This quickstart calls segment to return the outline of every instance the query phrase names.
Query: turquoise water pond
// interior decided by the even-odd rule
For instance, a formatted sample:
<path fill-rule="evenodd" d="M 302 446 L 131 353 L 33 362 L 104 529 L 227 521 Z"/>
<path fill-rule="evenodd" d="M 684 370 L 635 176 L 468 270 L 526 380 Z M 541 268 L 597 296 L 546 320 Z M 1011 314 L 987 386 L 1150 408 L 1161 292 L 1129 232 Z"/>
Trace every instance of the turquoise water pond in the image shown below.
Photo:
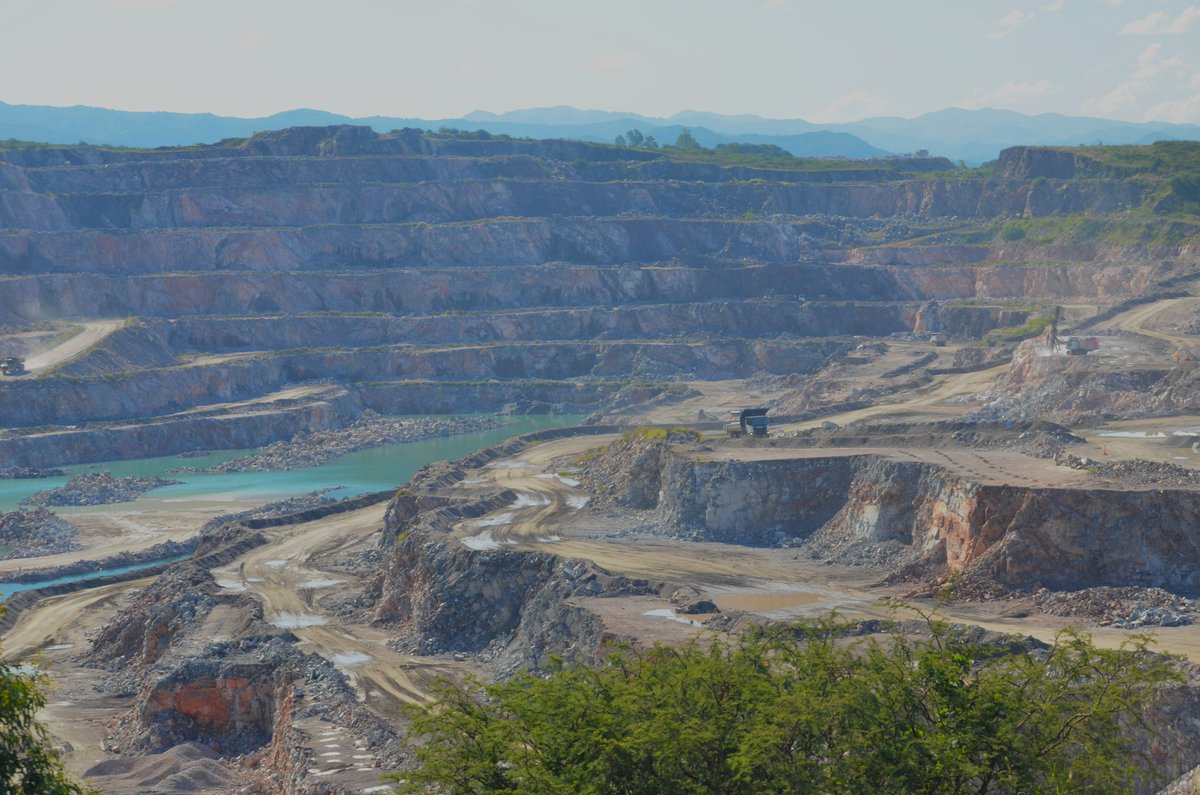
<path fill-rule="evenodd" d="M 144 499 L 153 499 L 161 511 L 163 502 L 209 499 L 265 502 L 297 496 L 325 488 L 340 487 L 330 495 L 340 498 L 393 488 L 407 481 L 422 465 L 439 460 L 455 460 L 516 435 L 576 424 L 579 416 L 539 415 L 505 417 L 506 425 L 498 429 L 365 450 L 343 456 L 318 467 L 278 472 L 167 474 L 167 470 L 182 466 L 202 468 L 253 452 L 248 450 L 221 451 L 198 457 L 173 456 L 64 467 L 67 476 L 32 480 L 0 480 L 0 511 L 16 510 L 19 500 L 40 490 L 64 485 L 72 476 L 89 471 L 110 471 L 115 477 L 160 475 L 184 482 L 149 492 Z M 122 573 L 179 559 L 167 559 L 31 583 L 13 584 L 0 583 L 0 600 L 19 591 Z M 32 558 L 29 565 L 36 566 L 36 558 Z"/>

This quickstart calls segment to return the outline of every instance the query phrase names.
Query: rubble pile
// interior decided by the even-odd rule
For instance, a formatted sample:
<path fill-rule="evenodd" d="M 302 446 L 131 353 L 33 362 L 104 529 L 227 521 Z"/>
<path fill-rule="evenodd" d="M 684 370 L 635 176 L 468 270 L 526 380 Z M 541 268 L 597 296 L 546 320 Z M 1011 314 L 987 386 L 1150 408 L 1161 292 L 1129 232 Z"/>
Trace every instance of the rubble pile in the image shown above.
<path fill-rule="evenodd" d="M 82 548 L 74 539 L 79 531 L 73 524 L 41 507 L 31 511 L 21 510 L 0 514 L 0 559 L 35 557 L 76 550 Z"/>
<path fill-rule="evenodd" d="M 170 471 L 177 473 L 214 472 L 282 471 L 318 466 L 343 455 L 365 449 L 483 431 L 501 427 L 504 421 L 494 415 L 441 418 L 398 419 L 387 417 L 368 411 L 364 416 L 347 427 L 302 433 L 287 441 L 273 443 L 252 455 L 238 458 L 201 470 L 184 466 Z"/>
<path fill-rule="evenodd" d="M 1033 595 L 1033 604 L 1039 611 L 1054 615 L 1083 619 L 1100 625 L 1121 628 L 1136 628 L 1150 626 L 1179 626 L 1193 623 L 1196 606 L 1195 601 L 1159 588 L 1115 587 L 1097 587 L 1076 591 L 1052 591 L 1042 588 Z"/>
<path fill-rule="evenodd" d="M 166 486 L 178 484 L 182 481 L 157 477 L 145 477 L 135 476 L 115 478 L 108 472 L 82 474 L 75 477 L 61 487 L 43 490 L 21 500 L 20 505 L 47 506 L 76 506 L 99 505 L 132 501 L 149 491 Z"/>
<path fill-rule="evenodd" d="M 699 440 L 696 432 L 684 429 L 655 429 L 646 428 L 628 432 L 620 439 L 601 451 L 580 461 L 579 479 L 585 488 L 595 493 L 598 504 L 612 504 L 630 508 L 647 509 L 655 507 L 658 503 L 661 484 L 661 461 L 664 450 L 671 444 L 694 444 Z"/>
<path fill-rule="evenodd" d="M 338 501 L 336 497 L 327 496 L 332 492 L 340 490 L 343 486 L 325 488 L 299 496 L 269 503 L 243 511 L 220 515 L 206 522 L 201 529 L 201 534 L 207 534 L 227 525 L 252 519 L 261 519 L 298 513 L 320 507 Z"/>
<path fill-rule="evenodd" d="M 1143 459 L 1132 459 L 1117 461 L 1098 461 L 1093 459 L 1067 455 L 1060 463 L 1071 468 L 1088 470 L 1096 477 L 1114 480 L 1126 485 L 1133 486 L 1169 488 L 1187 488 L 1200 486 L 1200 471 L 1173 464 L 1156 462 Z"/>

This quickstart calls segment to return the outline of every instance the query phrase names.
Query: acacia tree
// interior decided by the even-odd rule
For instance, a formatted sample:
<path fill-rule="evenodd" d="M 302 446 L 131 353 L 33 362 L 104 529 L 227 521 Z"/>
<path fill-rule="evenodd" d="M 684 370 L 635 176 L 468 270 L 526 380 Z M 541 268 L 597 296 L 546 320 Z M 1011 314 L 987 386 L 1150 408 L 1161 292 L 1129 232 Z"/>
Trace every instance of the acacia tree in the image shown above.
<path fill-rule="evenodd" d="M 70 778 L 63 769 L 58 755 L 52 747 L 45 728 L 36 718 L 37 712 L 45 706 L 44 689 L 47 683 L 44 677 L 36 675 L 26 675 L 16 670 L 7 662 L 0 661 L 0 792 L 24 795 L 82 795 L 88 791 Z"/>
<path fill-rule="evenodd" d="M 413 712 L 417 767 L 397 782 L 401 792 L 667 795 L 713 793 L 863 793 L 1132 792 L 1141 770 L 1131 738 L 1142 708 L 1167 681 L 1178 679 L 1170 659 L 1148 653 L 1146 637 L 1133 637 L 1121 651 L 1095 648 L 1086 636 L 1068 630 L 1047 648 L 1001 648 L 972 641 L 962 630 L 929 618 L 918 636 L 895 625 L 881 636 L 855 637 L 852 625 L 829 620 L 747 633 L 736 642 L 618 650 L 603 667 L 558 664 L 545 678 L 528 673 L 494 685 L 441 686 L 436 704 Z"/>

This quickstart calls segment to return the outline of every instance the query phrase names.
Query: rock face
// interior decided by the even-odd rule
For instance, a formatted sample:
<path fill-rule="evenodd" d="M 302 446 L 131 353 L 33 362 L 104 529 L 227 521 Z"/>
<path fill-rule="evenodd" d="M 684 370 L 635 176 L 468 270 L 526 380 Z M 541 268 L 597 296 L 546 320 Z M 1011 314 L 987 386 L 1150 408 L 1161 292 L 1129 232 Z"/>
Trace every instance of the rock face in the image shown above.
<path fill-rule="evenodd" d="M 469 549 L 446 532 L 456 521 L 477 516 L 512 502 L 511 492 L 461 499 L 399 494 L 388 507 L 383 537 L 399 538 L 389 553 L 383 572 L 368 594 L 376 620 L 395 626 L 405 644 L 423 654 L 453 652 L 480 654 L 499 671 L 547 665 L 553 656 L 592 662 L 600 661 L 606 636 L 601 621 L 579 605 L 578 600 L 609 595 L 657 593 L 657 588 L 644 581 L 613 576 L 591 563 L 564 559 L 549 553 Z"/>
<path fill-rule="evenodd" d="M 752 462 L 698 460 L 685 452 L 668 455 L 662 471 L 663 497 L 656 510 L 665 526 L 679 535 L 729 543 L 803 544 L 815 552 L 841 561 L 912 565 L 930 581 L 955 575 L 982 591 L 1032 588 L 1077 589 L 1095 586 L 1153 586 L 1179 592 L 1200 592 L 1200 543 L 1191 529 L 1200 511 L 1200 492 L 1194 488 L 1173 490 L 1166 497 L 1160 489 L 1038 488 L 984 485 L 931 464 L 888 460 L 870 455 L 824 457 Z"/>
<path fill-rule="evenodd" d="M 695 444 L 697 440 L 696 434 L 683 431 L 664 431 L 645 429 L 630 432 L 594 457 L 584 461 L 580 471 L 580 479 L 588 490 L 597 494 L 597 501 L 638 509 L 654 508 L 660 500 L 662 457 L 670 445 Z"/>
<path fill-rule="evenodd" d="M 246 792 L 328 793 L 327 782 L 314 783 L 309 776 L 313 761 L 309 738 L 296 724 L 317 719 L 332 728 L 351 729 L 368 743 L 375 757 L 396 765 L 399 751 L 397 728 L 361 705 L 346 677 L 326 659 L 299 651 L 296 636 L 262 623 L 262 607 L 252 596 L 222 593 L 206 570 L 190 562 L 173 566 L 100 630 L 83 662 L 109 673 L 96 676 L 99 691 L 131 697 L 132 705 L 109 724 L 105 747 L 126 757 L 105 762 L 88 772 L 107 781 L 152 780 L 142 767 L 180 769 L 178 780 L 165 783 L 171 791 L 192 791 L 189 780 L 236 781 Z M 213 634 L 232 635 L 230 640 L 215 639 Z M 196 768 L 195 759 L 210 760 Z"/>
<path fill-rule="evenodd" d="M 304 432 L 342 427 L 371 409 L 385 415 L 510 409 L 590 414 L 631 382 L 805 374 L 847 350 L 844 335 L 882 336 L 914 330 L 919 307 L 937 299 L 939 325 L 952 337 L 975 338 L 998 326 L 1021 324 L 1026 314 L 987 302 L 1072 297 L 1094 301 L 1121 300 L 1185 269 L 1197 254 L 1186 246 L 1036 245 L 989 239 L 992 219 L 1079 214 L 1100 216 L 1148 201 L 1144 182 L 1091 172 L 1080 163 L 1038 149 L 1006 153 L 994 177 L 951 178 L 905 171 L 911 161 L 847 162 L 844 168 L 759 169 L 673 161 L 664 155 L 588 144 L 329 127 L 272 132 L 233 144 L 139 152 L 80 147 L 0 149 L 0 326 L 20 328 L 63 318 L 78 320 L 135 316 L 125 327 L 51 371 L 0 382 L 0 466 L 33 466 L 262 445 Z"/>
<path fill-rule="evenodd" d="M 107 667 L 141 668 L 156 662 L 180 634 L 201 621 L 215 607 L 218 588 L 208 572 L 190 561 L 175 565 L 162 575 L 150 586 L 144 589 L 130 606 L 118 613 L 95 637 L 87 659 L 90 664 Z"/>
<path fill-rule="evenodd" d="M 1046 356 L 1044 340 L 1030 340 L 1021 344 L 1014 354 L 1012 366 L 987 395 L 988 403 L 971 416 L 978 418 L 1019 420 L 1038 417 L 1074 423 L 1101 418 L 1131 418 L 1192 413 L 1200 409 L 1200 366 L 1194 361 L 1175 362 L 1169 357 L 1170 348 L 1163 343 L 1161 350 L 1144 352 L 1136 361 L 1126 361 L 1114 366 L 1110 360 L 1097 361 L 1097 357 Z M 1100 337 L 1102 349 L 1117 348 L 1128 342 L 1119 336 Z"/>

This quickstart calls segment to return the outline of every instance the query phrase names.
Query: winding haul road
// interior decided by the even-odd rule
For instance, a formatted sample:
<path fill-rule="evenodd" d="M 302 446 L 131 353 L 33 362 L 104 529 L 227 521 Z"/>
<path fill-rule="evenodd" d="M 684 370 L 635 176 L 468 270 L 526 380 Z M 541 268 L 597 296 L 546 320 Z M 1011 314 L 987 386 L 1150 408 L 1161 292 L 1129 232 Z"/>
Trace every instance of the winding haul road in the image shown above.
<path fill-rule="evenodd" d="M 326 615 L 318 604 L 319 598 L 339 586 L 365 584 L 352 574 L 318 569 L 314 559 L 328 559 L 375 543 L 382 526 L 386 505 L 378 505 L 301 524 L 263 530 L 269 542 L 246 553 L 232 565 L 212 570 L 219 585 L 232 592 L 250 592 L 263 603 L 265 621 L 288 629 L 300 638 L 306 650 L 316 652 L 338 665 L 354 682 L 362 698 L 383 714 L 397 716 L 400 705 L 424 701 L 429 687 L 434 680 L 466 667 L 443 659 L 421 658 L 397 653 L 388 647 L 389 634 L 385 630 L 362 624 L 348 623 Z"/>
<path fill-rule="evenodd" d="M 127 320 L 98 320 L 82 323 L 81 331 L 55 346 L 28 356 L 25 362 L 25 367 L 28 372 L 35 375 L 70 360 L 98 344 L 113 333 L 126 325 Z"/>

